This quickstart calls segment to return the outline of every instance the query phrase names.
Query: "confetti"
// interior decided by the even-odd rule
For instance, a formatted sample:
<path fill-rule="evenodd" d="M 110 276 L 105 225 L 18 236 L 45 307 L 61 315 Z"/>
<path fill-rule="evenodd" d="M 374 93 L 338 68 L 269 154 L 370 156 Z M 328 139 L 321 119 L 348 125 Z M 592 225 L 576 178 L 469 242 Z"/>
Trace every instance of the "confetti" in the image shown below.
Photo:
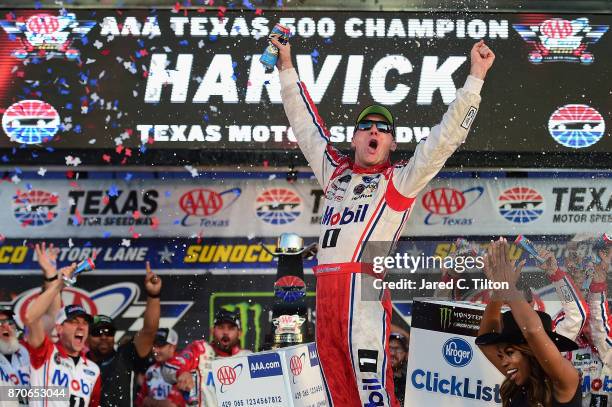
<path fill-rule="evenodd" d="M 37 173 L 39 176 L 44 177 L 47 171 L 48 170 L 42 167 L 40 167 Z"/>
<path fill-rule="evenodd" d="M 67 166 L 71 166 L 71 165 L 76 167 L 82 163 L 81 159 L 78 157 L 74 157 L 70 155 L 65 157 L 66 164 Z"/>
<path fill-rule="evenodd" d="M 131 245 L 131 243 L 130 239 L 122 239 L 121 246 L 128 247 L 132 246 Z"/>
<path fill-rule="evenodd" d="M 112 184 L 109 189 L 108 192 L 108 196 L 109 196 L 113 197 L 118 196 L 118 189 L 116 185 L 114 184 Z"/>
<path fill-rule="evenodd" d="M 69 248 L 72 248 L 74 245 L 72 238 L 69 238 L 68 243 Z"/>

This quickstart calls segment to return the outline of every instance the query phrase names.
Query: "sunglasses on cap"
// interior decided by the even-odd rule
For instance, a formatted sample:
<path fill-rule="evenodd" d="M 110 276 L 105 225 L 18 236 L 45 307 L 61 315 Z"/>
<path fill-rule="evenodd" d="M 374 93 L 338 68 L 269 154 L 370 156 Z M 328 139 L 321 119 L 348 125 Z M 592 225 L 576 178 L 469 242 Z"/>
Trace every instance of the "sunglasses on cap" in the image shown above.
<path fill-rule="evenodd" d="M 113 337 L 115 334 L 115 330 L 111 328 L 104 327 L 102 328 L 98 328 L 94 330 L 91 332 L 91 336 L 96 337 L 106 336 Z"/>
<path fill-rule="evenodd" d="M 383 121 L 361 120 L 363 121 L 358 122 L 357 127 L 358 130 L 370 130 L 374 124 L 376 126 L 377 130 L 386 133 L 392 133 L 392 125 L 384 121 Z"/>

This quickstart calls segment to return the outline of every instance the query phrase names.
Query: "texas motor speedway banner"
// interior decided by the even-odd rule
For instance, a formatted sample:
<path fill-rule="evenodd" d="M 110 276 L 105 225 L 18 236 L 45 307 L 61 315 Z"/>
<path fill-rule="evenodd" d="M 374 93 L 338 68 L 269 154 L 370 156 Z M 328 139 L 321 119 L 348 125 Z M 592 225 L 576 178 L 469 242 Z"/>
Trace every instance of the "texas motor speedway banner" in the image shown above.
<path fill-rule="evenodd" d="M 7 209 L 0 220 L 3 237 L 16 239 L 49 238 L 87 238 L 91 239 L 161 237 L 182 239 L 235 238 L 255 242 L 261 238 L 276 237 L 285 232 L 294 232 L 306 238 L 318 238 L 321 225 L 340 227 L 351 222 L 365 222 L 374 209 L 366 203 L 360 203 L 358 194 L 349 206 L 336 213 L 325 205 L 324 193 L 313 178 L 302 178 L 292 184 L 272 173 L 265 178 L 240 179 L 224 176 L 160 180 L 134 177 L 130 174 L 118 179 L 61 180 L 36 176 L 14 183 L 0 182 L 0 207 Z M 447 178 L 443 175 L 430 183 L 417 197 L 403 236 L 480 236 L 520 234 L 553 235 L 608 232 L 612 221 L 612 178 Z M 354 187 L 367 195 L 368 188 L 378 187 L 377 177 L 373 176 L 367 188 Z M 345 190 L 348 185 L 338 185 L 339 190 Z"/>
<path fill-rule="evenodd" d="M 398 118 L 397 138 L 401 150 L 412 150 L 438 121 L 469 73 L 469 49 L 482 38 L 496 51 L 498 62 L 488 75 L 477 121 L 463 149 L 468 151 L 607 152 L 612 150 L 609 119 L 612 107 L 608 91 L 611 65 L 609 15 L 490 14 L 454 13 L 284 12 L 276 14 L 260 10 L 180 9 L 168 10 L 3 10 L 0 25 L 0 104 L 3 132 L 0 147 L 7 149 L 22 145 L 44 155 L 45 150 L 120 149 L 121 161 L 150 149 L 255 149 L 285 151 L 296 147 L 281 105 L 278 72 L 266 73 L 259 61 L 269 31 L 277 20 L 292 29 L 296 68 L 330 129 L 332 140 L 346 149 L 352 136 L 353 119 L 362 105 L 376 103 L 389 106 Z"/>

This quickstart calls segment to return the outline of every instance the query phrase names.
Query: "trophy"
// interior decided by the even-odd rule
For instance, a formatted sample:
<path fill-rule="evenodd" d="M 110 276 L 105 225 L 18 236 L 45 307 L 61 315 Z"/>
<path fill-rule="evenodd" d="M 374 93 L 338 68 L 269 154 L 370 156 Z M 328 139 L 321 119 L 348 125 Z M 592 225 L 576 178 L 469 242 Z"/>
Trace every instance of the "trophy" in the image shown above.
<path fill-rule="evenodd" d="M 275 298 L 269 314 L 269 320 L 272 325 L 270 334 L 266 335 L 265 348 L 278 348 L 302 343 L 314 339 L 314 326 L 311 320 L 312 310 L 308 308 L 305 301 L 306 293 L 306 286 L 304 280 L 303 259 L 315 254 L 316 248 L 316 242 L 305 247 L 303 239 L 295 233 L 282 233 L 277 240 L 277 245 L 274 251 L 269 250 L 266 246 L 262 244 L 263 249 L 278 259 L 277 275 L 274 285 Z"/>
<path fill-rule="evenodd" d="M 69 286 L 73 286 L 76 283 L 77 277 L 79 274 L 92 271 L 95 269 L 95 264 L 92 258 L 87 258 L 79 263 L 71 277 L 63 276 L 64 283 Z"/>

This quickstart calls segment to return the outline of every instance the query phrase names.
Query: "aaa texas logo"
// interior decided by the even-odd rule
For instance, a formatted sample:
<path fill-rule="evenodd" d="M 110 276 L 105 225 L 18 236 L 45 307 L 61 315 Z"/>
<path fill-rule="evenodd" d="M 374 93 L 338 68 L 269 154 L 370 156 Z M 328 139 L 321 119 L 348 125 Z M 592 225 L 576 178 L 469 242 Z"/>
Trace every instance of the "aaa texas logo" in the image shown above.
<path fill-rule="evenodd" d="M 531 47 L 528 58 L 531 63 L 536 64 L 547 62 L 577 62 L 587 65 L 593 63 L 595 58 L 593 54 L 588 47 L 597 42 L 610 27 L 606 25 L 593 25 L 589 23 L 589 19 L 585 17 L 569 20 L 558 18 L 551 18 L 543 20 L 532 16 L 525 16 L 526 21 L 521 24 L 513 24 L 513 27 L 518 33 Z"/>
<path fill-rule="evenodd" d="M 74 13 L 66 13 L 59 15 L 44 13 L 39 13 L 26 17 L 21 16 L 14 18 L 0 21 L 0 25 L 12 40 L 17 40 L 18 46 L 12 53 L 15 58 L 24 59 L 30 57 L 47 58 L 64 58 L 76 61 L 80 56 L 80 51 L 74 47 L 75 40 L 82 39 L 96 25 L 95 21 L 78 21 Z"/>

